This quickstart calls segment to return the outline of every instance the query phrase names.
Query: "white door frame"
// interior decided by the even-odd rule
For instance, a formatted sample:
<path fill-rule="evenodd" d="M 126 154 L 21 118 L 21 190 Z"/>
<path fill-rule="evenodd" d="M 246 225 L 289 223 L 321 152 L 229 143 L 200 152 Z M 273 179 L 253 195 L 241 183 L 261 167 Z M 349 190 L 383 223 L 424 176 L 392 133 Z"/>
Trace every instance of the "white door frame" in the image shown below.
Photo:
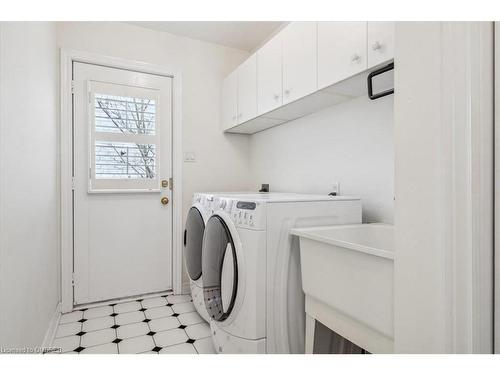
<path fill-rule="evenodd" d="M 493 22 L 397 22 L 396 27 L 396 45 L 395 100 L 396 190 L 395 219 L 395 352 L 400 353 L 491 353 L 493 349 L 493 151 Z"/>
<path fill-rule="evenodd" d="M 170 77 L 173 81 L 172 106 L 172 176 L 173 180 L 172 193 L 172 285 L 174 293 L 181 293 L 182 283 L 182 193 L 182 143 L 181 102 L 181 75 L 179 71 L 162 66 L 139 61 L 135 61 L 69 49 L 60 49 L 60 88 L 61 92 L 60 103 L 61 107 L 60 136 L 61 229 L 61 292 L 62 312 L 69 312 L 73 310 L 73 219 L 73 189 L 72 152 L 72 66 L 73 62 L 80 62 L 133 71 Z"/>

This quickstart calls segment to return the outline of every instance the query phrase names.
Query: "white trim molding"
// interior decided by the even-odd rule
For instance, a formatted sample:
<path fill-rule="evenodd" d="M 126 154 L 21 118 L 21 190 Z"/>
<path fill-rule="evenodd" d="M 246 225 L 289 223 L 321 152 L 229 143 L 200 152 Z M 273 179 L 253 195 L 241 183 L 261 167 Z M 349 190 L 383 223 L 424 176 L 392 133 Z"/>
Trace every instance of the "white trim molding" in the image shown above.
<path fill-rule="evenodd" d="M 395 120 L 396 169 L 395 182 L 395 246 L 397 253 L 395 265 L 395 353 L 493 353 L 493 111 L 493 22 L 414 22 L 396 23 Z"/>
<path fill-rule="evenodd" d="M 493 353 L 493 297 L 494 179 L 494 94 L 493 77 L 494 39 L 492 22 L 447 22 L 442 25 L 443 57 L 443 85 L 442 89 L 443 117 L 450 143 L 445 146 L 451 170 L 451 179 L 447 181 L 448 204 L 451 209 L 446 218 L 450 223 L 448 236 L 449 240 L 446 257 L 448 266 L 447 277 L 450 314 L 450 353 Z"/>
<path fill-rule="evenodd" d="M 172 176 L 173 180 L 172 193 L 172 235 L 172 287 L 174 293 L 182 293 L 182 231 L 183 227 L 182 216 L 182 119 L 181 114 L 182 80 L 181 73 L 177 70 L 162 66 L 139 61 L 135 61 L 74 50 L 61 49 L 60 56 L 61 114 L 60 130 L 61 178 L 61 231 L 62 313 L 73 311 L 73 288 L 72 284 L 73 264 L 73 227 L 72 160 L 72 90 L 71 86 L 73 62 L 80 62 L 134 71 L 171 77 L 173 81 L 172 110 Z"/>
<path fill-rule="evenodd" d="M 48 328 L 41 346 L 44 349 L 50 347 L 54 341 L 57 330 L 61 316 L 61 303 L 58 303 L 55 310 L 50 322 Z"/>

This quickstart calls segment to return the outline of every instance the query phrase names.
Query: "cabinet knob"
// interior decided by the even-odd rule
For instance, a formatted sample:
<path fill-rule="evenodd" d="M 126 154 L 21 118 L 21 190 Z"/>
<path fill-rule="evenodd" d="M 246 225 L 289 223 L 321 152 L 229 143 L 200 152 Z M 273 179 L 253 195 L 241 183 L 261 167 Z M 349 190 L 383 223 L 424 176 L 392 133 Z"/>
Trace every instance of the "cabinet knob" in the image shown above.
<path fill-rule="evenodd" d="M 284 91 L 285 95 L 287 95 L 287 97 L 290 93 L 290 89 L 288 89 Z"/>
<path fill-rule="evenodd" d="M 374 51 L 381 50 L 382 48 L 382 44 L 380 42 L 376 41 L 372 44 L 372 50 Z"/>
<path fill-rule="evenodd" d="M 355 62 L 359 62 L 361 59 L 360 55 L 356 54 L 355 54 L 351 57 L 351 61 L 357 63 Z"/>
<path fill-rule="evenodd" d="M 274 94 L 274 99 L 277 100 L 281 97 L 280 96 L 279 94 Z"/>

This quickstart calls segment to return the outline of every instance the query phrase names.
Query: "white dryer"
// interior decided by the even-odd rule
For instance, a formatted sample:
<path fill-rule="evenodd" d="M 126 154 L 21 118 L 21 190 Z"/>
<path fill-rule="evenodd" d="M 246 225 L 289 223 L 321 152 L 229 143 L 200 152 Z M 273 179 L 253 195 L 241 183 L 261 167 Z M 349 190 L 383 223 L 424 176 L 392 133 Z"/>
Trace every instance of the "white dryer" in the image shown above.
<path fill-rule="evenodd" d="M 361 202 L 359 198 L 343 196 L 332 197 L 328 196 L 285 193 L 268 193 L 239 196 L 215 196 L 215 212 L 206 223 L 202 252 L 203 291 L 206 308 L 210 317 L 212 336 L 216 350 L 222 353 L 304 353 L 305 310 L 301 279 L 298 243 L 289 232 L 290 228 L 324 225 L 361 223 Z"/>

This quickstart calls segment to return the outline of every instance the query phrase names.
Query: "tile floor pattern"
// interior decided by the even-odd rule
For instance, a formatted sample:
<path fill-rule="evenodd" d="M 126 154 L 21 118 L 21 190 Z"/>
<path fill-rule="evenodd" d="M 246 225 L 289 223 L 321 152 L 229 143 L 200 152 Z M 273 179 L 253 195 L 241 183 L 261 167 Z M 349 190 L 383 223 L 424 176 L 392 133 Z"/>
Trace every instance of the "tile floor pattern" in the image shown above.
<path fill-rule="evenodd" d="M 62 315 L 52 346 L 61 348 L 63 353 L 81 354 L 90 353 L 114 354 L 135 353 L 166 354 L 170 353 L 181 354 L 202 354 L 215 353 L 211 339 L 209 326 L 198 314 L 189 295 L 175 295 L 171 294 L 158 297 L 146 298 L 128 302 L 110 304 L 105 306 L 83 309 Z"/>

